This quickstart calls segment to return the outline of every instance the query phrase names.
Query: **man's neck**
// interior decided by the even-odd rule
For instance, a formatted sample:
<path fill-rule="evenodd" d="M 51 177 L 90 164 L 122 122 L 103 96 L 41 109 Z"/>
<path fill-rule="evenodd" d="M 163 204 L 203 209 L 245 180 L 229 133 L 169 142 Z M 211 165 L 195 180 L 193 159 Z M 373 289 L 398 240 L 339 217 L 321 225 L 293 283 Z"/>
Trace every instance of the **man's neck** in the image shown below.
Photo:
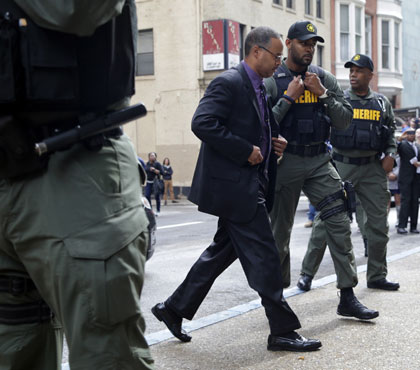
<path fill-rule="evenodd" d="M 356 90 L 352 89 L 355 94 L 360 97 L 366 97 L 369 93 L 369 87 L 366 88 L 368 89 L 362 89 Z"/>
<path fill-rule="evenodd" d="M 304 65 L 306 66 L 299 65 L 293 62 L 292 61 L 289 57 L 285 61 L 285 63 L 288 69 L 293 72 L 301 74 L 307 70 L 308 66 Z"/>

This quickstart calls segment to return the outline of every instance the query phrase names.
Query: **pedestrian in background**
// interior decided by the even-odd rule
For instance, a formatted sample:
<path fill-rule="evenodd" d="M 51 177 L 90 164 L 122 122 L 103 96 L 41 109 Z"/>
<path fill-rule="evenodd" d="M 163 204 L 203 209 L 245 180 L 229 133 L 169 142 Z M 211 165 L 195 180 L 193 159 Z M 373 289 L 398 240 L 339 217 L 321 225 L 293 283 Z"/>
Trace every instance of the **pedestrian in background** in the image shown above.
<path fill-rule="evenodd" d="M 167 205 L 167 199 L 168 193 L 169 191 L 171 203 L 178 203 L 175 199 L 173 188 L 173 184 L 172 180 L 173 170 L 170 164 L 170 161 L 168 157 L 165 157 L 163 161 L 162 168 L 162 175 L 164 183 L 164 190 L 163 195 L 164 205 Z"/>
<path fill-rule="evenodd" d="M 407 234 L 408 219 L 410 219 L 410 232 L 416 234 L 420 233 L 417 229 L 419 201 L 418 203 L 419 191 L 419 180 L 417 175 L 420 170 L 419 146 L 415 142 L 415 131 L 411 129 L 407 129 L 398 139 L 398 152 L 400 156 L 400 167 L 398 179 L 398 184 L 401 195 L 401 205 L 397 230 L 397 234 Z"/>
<path fill-rule="evenodd" d="M 159 182 L 161 179 L 161 175 L 163 171 L 162 165 L 157 161 L 157 154 L 154 152 L 150 152 L 148 155 L 148 161 L 145 167 L 147 178 L 146 182 L 145 195 L 149 202 L 151 207 L 152 207 L 151 195 L 153 194 L 155 198 L 156 202 L 156 215 L 159 215 L 161 206 L 160 198 L 162 190 Z"/>
<path fill-rule="evenodd" d="M 119 128 L 88 138 L 41 157 L 34 154 L 35 140 L 42 141 L 61 132 L 77 128 L 81 121 L 88 127 L 90 118 L 102 118 L 102 112 L 127 106 L 134 91 L 137 24 L 135 2 L 131 0 L 102 1 L 48 0 L 0 0 L 0 76 L 0 128 L 0 220 L 0 369 L 5 370 L 61 370 L 63 339 L 65 334 L 69 351 L 69 365 L 71 369 L 153 369 L 153 361 L 144 335 L 145 325 L 140 306 L 148 237 L 148 222 L 141 200 L 139 167 L 132 143 Z M 12 73 L 16 70 L 26 72 L 18 77 Z M 13 97 L 14 90 L 22 93 Z"/>
<path fill-rule="evenodd" d="M 237 66 L 222 73 L 211 82 L 199 104 L 192 121 L 192 131 L 202 142 L 189 197 L 192 202 L 197 204 L 200 211 L 218 216 L 218 228 L 213 241 L 194 264 L 184 281 L 167 300 L 154 306 L 151 311 L 159 320 L 164 322 L 173 335 L 185 343 L 192 339 L 182 328 L 182 320 L 193 318 L 216 278 L 238 258 L 242 266 L 250 286 L 257 291 L 269 322 L 268 350 L 310 351 L 321 347 L 321 341 L 304 338 L 295 331 L 301 327 L 298 319 L 284 298 L 279 256 L 271 230 L 268 213 L 272 203 L 272 182 L 275 176 L 277 156 L 282 154 L 287 141 L 278 137 L 278 126 L 267 106 L 263 78 L 271 76 L 281 61 L 283 44 L 278 33 L 267 27 L 256 27 L 245 38 L 245 59 Z"/>

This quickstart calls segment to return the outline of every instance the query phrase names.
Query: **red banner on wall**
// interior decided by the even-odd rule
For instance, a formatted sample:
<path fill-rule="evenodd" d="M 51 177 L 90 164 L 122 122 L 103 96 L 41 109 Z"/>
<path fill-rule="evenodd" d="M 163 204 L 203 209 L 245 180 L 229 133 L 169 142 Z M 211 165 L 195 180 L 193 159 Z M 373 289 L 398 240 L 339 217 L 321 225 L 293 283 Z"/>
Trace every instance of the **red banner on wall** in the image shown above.
<path fill-rule="evenodd" d="M 224 62 L 225 58 L 224 49 L 225 51 L 224 34 L 224 20 L 215 20 L 211 21 L 207 21 L 203 22 L 202 32 L 203 44 L 203 71 L 220 70 L 225 68 L 225 64 Z"/>
<path fill-rule="evenodd" d="M 213 20 L 203 22 L 202 27 L 203 49 L 203 70 L 206 71 L 227 69 L 238 64 L 240 57 L 240 28 L 239 23 L 229 20 Z"/>

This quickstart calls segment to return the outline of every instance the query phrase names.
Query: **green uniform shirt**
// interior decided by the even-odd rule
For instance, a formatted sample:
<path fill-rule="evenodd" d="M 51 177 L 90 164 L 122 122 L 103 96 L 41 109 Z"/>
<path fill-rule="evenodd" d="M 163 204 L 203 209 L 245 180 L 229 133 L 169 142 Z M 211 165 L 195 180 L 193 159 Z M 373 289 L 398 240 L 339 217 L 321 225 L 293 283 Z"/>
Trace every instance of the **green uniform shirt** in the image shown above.
<path fill-rule="evenodd" d="M 93 34 L 95 29 L 121 13 L 125 0 L 14 0 L 18 6 L 22 8 L 35 23 L 42 27 L 52 30 L 74 34 L 80 36 L 89 36 Z"/>
<path fill-rule="evenodd" d="M 395 127 L 395 122 L 394 115 L 391 104 L 387 98 L 383 95 L 383 100 L 385 104 L 385 112 L 383 112 L 383 120 L 382 124 L 386 126 L 390 129 L 391 134 L 388 140 L 387 147 L 385 150 L 385 153 L 397 153 L 397 147 L 396 140 L 394 135 Z M 374 150 L 346 149 L 340 149 L 333 147 L 334 151 L 344 156 L 351 157 L 366 157 L 375 155 L 378 152 Z M 349 89 L 349 94 L 352 100 L 357 100 L 361 102 L 361 104 L 367 104 L 370 100 L 374 98 L 374 93 L 370 88 L 367 95 L 363 97 L 359 96 L 355 94 L 352 89 Z"/>
<path fill-rule="evenodd" d="M 323 71 L 325 72 L 323 84 L 328 91 L 328 97 L 321 100 L 321 101 L 326 107 L 326 112 L 331 120 L 331 125 L 337 129 L 345 129 L 350 125 L 353 114 L 352 108 L 349 102 L 344 98 L 344 94 L 335 77 L 327 71 Z M 272 109 L 274 116 L 278 123 L 281 122 L 287 113 L 291 106 L 285 98 L 280 98 L 276 105 Z M 277 95 L 277 86 L 274 77 L 263 80 L 266 87 L 268 97 L 274 99 Z M 291 76 L 298 75 L 288 69 L 284 60 L 282 66 L 293 75 Z M 314 142 L 313 144 L 318 144 Z"/>

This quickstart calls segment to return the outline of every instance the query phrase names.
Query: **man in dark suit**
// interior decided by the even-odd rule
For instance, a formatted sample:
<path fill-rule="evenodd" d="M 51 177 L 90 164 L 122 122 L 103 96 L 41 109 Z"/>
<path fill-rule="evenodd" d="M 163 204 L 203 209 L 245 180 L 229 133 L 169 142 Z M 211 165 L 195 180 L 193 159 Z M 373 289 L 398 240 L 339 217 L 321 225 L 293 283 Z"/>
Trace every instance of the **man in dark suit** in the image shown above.
<path fill-rule="evenodd" d="M 409 217 L 410 219 L 410 232 L 416 234 L 420 233 L 417 229 L 418 213 L 418 199 L 419 195 L 417 169 L 420 165 L 419 158 L 419 148 L 415 142 L 415 130 L 409 129 L 402 134 L 398 141 L 404 140 L 398 145 L 398 152 L 400 156 L 400 168 L 399 172 L 398 183 L 401 194 L 401 205 L 397 230 L 397 234 L 406 234 L 408 233 L 406 229 Z"/>
<path fill-rule="evenodd" d="M 164 322 L 172 333 L 182 341 L 186 342 L 192 339 L 182 328 L 182 318 L 191 320 L 217 277 L 238 258 L 246 275 L 249 285 L 259 293 L 269 322 L 271 332 L 268 339 L 268 350 L 310 351 L 321 347 L 321 341 L 302 338 L 295 330 L 301 327 L 298 319 L 283 297 L 283 287 L 279 256 L 272 233 L 267 211 L 271 208 L 277 156 L 281 155 L 287 142 L 278 136 L 278 128 L 266 101 L 263 78 L 271 76 L 281 62 L 283 44 L 278 34 L 270 28 L 258 27 L 250 32 L 245 41 L 245 59 L 236 67 L 222 73 L 211 82 L 199 104 L 192 121 L 192 131 L 201 139 L 202 143 L 189 198 L 193 202 L 197 204 L 199 210 L 219 217 L 218 228 L 213 241 L 194 264 L 184 281 L 166 301 L 153 307 L 152 312 L 159 320 Z"/>

